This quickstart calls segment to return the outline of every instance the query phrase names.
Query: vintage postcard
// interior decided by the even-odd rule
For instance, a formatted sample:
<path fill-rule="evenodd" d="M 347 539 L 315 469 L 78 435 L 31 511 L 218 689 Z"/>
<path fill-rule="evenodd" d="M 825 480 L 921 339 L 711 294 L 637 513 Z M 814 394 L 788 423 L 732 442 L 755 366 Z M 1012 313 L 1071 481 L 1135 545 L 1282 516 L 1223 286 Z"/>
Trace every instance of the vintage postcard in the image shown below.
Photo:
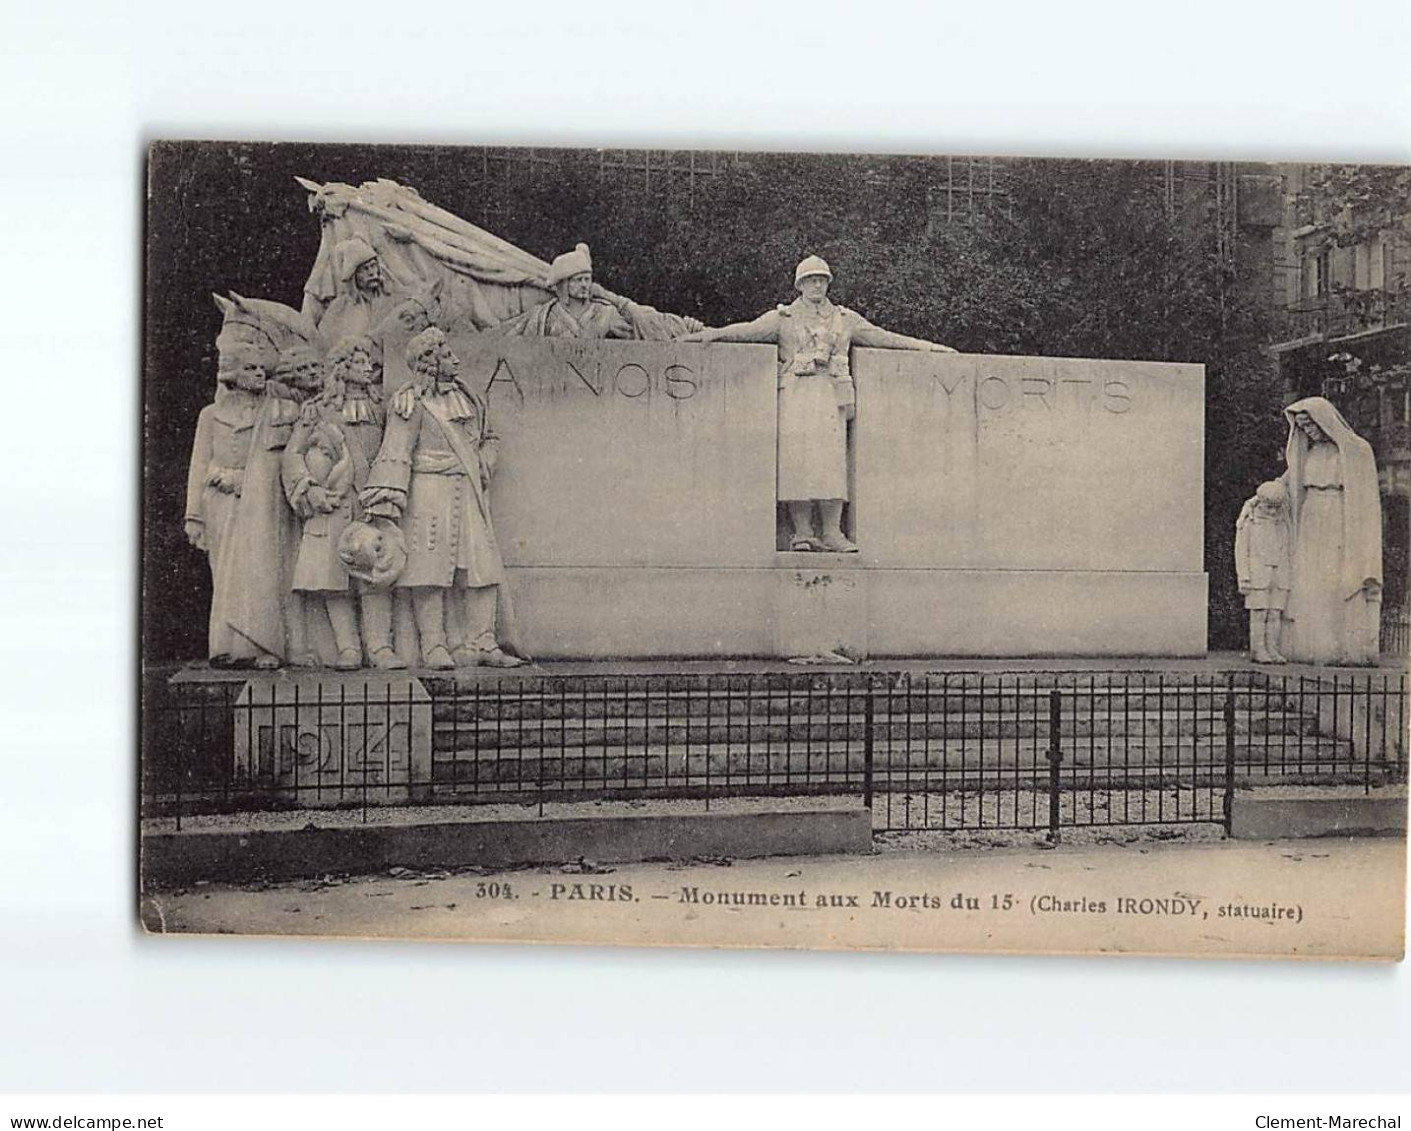
<path fill-rule="evenodd" d="M 728 152 L 160 142 L 150 148 L 147 187 L 140 791 L 142 923 L 149 931 L 621 944 L 1401 959 L 1404 945 L 1411 450 L 1411 169 L 1381 166 Z"/>

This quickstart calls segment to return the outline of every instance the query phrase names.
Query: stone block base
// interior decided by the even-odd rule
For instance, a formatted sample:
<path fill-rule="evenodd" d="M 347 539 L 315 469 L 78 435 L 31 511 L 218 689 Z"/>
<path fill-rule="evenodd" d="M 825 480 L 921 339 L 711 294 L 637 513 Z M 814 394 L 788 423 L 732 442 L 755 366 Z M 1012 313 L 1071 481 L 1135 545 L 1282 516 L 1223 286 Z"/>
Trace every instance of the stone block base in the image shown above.
<path fill-rule="evenodd" d="M 1377 789 L 1369 793 L 1349 788 L 1286 788 L 1242 790 L 1235 794 L 1232 811 L 1231 836 L 1236 839 L 1263 840 L 1332 836 L 1407 835 L 1407 790 L 1403 786 Z"/>
<path fill-rule="evenodd" d="M 738 858 L 870 852 L 872 819 L 860 802 L 800 806 L 768 801 L 733 804 L 746 811 L 640 813 L 627 808 L 594 806 L 592 816 L 564 815 L 486 820 L 448 807 L 431 817 L 425 809 L 403 814 L 388 813 L 371 825 L 300 813 L 286 818 L 260 814 L 259 827 L 241 826 L 241 818 L 214 819 L 179 832 L 144 829 L 141 841 L 142 869 L 146 890 L 185 886 L 201 881 L 232 883 L 258 879 L 287 879 L 336 874 L 373 874 L 397 867 L 422 870 L 555 864 L 586 858 L 601 863 L 714 856 Z"/>
<path fill-rule="evenodd" d="M 520 627 L 530 654 L 537 658 L 791 657 L 833 650 L 861 657 L 1147 656 L 1188 657 L 1205 655 L 1207 579 L 1204 573 L 922 569 L 892 569 L 863 566 L 855 555 L 779 554 L 775 568 L 512 567 Z"/>

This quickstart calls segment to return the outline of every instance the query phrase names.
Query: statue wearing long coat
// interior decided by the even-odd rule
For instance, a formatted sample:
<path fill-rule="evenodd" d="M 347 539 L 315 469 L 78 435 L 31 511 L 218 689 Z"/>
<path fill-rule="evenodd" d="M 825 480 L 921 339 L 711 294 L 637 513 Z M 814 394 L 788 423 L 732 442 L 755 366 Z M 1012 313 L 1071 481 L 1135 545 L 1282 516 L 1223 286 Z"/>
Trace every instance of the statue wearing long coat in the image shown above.
<path fill-rule="evenodd" d="M 390 489 L 407 493 L 401 524 L 408 555 L 407 564 L 395 584 L 398 588 L 501 585 L 505 573 L 492 525 L 485 491 L 498 454 L 500 440 L 487 424 L 485 400 L 459 381 L 446 390 L 407 384 L 395 395 L 388 417 L 383 442 L 366 484 L 369 489 Z"/>
<path fill-rule="evenodd" d="M 267 391 L 256 419 L 239 502 L 225 538 L 217 571 L 217 589 L 213 602 L 212 646 L 216 653 L 238 660 L 259 659 L 266 654 L 284 662 L 290 655 L 288 620 L 294 614 L 289 603 L 293 569 L 299 536 L 297 521 L 284 495 L 279 475 L 283 452 L 300 416 L 299 404 Z M 219 613 L 221 624 L 213 623 Z"/>
<path fill-rule="evenodd" d="M 847 499 L 846 421 L 854 399 L 848 354 L 852 345 L 899 349 L 938 348 L 929 343 L 879 328 L 858 313 L 827 301 L 814 305 L 801 298 L 765 313 L 751 322 L 736 324 L 711 332 L 710 341 L 773 343 L 778 347 L 778 414 L 777 493 L 779 500 Z"/>
<path fill-rule="evenodd" d="M 186 522 L 200 522 L 202 543 L 207 554 L 211 571 L 213 596 L 221 590 L 218 573 L 226 538 L 234 518 L 242 488 L 260 402 L 259 397 L 245 391 L 222 388 L 213 403 L 205 407 L 199 415 L 188 474 L 185 514 Z M 209 655 L 218 657 L 226 644 L 224 612 L 213 599 L 209 623 Z"/>

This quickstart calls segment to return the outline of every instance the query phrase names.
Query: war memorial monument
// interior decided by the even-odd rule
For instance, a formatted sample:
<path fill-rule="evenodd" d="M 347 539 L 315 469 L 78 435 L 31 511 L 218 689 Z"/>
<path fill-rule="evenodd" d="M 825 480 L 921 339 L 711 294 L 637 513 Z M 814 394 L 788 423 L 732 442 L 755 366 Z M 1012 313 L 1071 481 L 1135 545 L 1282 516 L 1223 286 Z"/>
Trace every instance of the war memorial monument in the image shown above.
<path fill-rule="evenodd" d="M 1290 404 L 1285 471 L 1244 489 L 1229 572 L 1249 613 L 1251 656 L 1208 655 L 1207 376 L 1202 357 L 1171 361 L 970 353 L 873 323 L 864 292 L 835 301 L 843 268 L 806 247 L 778 267 L 778 305 L 718 324 L 617 293 L 583 241 L 539 258 L 390 178 L 356 184 L 301 178 L 286 189 L 305 200 L 319 240 L 300 294 L 257 295 L 248 278 L 230 278 L 207 303 L 215 370 L 181 376 L 210 390 L 195 420 L 148 413 L 148 424 L 191 436 L 182 513 L 147 516 L 182 531 L 180 577 L 210 580 L 203 653 L 144 676 L 142 775 L 144 862 L 148 886 L 388 868 L 499 866 L 570 860 L 869 851 L 874 834 L 1019 829 L 1059 842 L 1066 830 L 1200 826 L 1243 837 L 1404 827 L 1405 675 L 1378 665 L 1383 526 L 1373 451 L 1326 398 Z M 168 599 L 148 543 L 143 616 Z M 149 341 L 148 384 L 159 379 L 160 348 Z"/>

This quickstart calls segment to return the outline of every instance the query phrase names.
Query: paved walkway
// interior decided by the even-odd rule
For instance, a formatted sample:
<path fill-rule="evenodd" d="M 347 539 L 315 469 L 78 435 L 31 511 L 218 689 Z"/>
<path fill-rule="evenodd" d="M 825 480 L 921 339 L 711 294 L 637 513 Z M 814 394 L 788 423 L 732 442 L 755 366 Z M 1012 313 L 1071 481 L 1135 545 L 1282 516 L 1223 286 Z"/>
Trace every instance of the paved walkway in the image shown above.
<path fill-rule="evenodd" d="M 1403 949 L 1406 847 L 1400 839 L 1190 843 L 1146 839 L 1120 845 L 1084 844 L 1044 850 L 1037 841 L 1006 847 L 917 852 L 892 851 L 866 856 L 634 864 L 598 869 L 590 863 L 489 874 L 397 874 L 238 888 L 206 885 L 144 901 L 143 919 L 153 931 L 464 940 L 849 948 L 896 950 L 1089 952 L 1250 956 L 1399 958 Z"/>

